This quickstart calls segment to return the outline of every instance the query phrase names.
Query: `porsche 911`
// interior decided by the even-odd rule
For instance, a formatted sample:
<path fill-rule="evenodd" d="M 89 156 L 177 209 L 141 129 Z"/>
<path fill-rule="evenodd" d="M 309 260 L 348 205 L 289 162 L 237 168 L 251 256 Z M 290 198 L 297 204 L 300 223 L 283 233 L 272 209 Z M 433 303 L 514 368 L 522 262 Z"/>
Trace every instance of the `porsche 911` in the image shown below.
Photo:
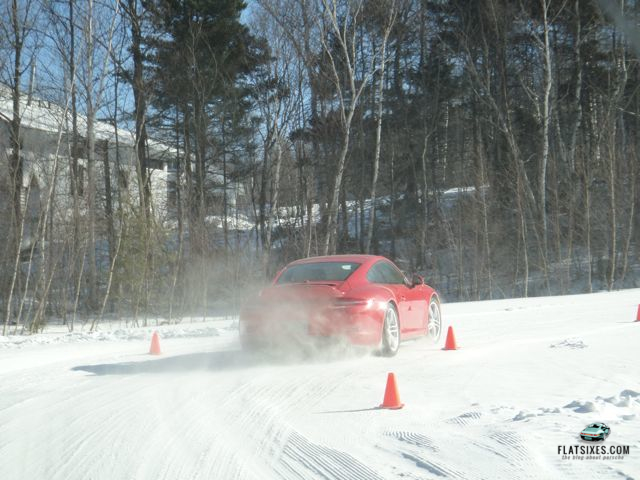
<path fill-rule="evenodd" d="M 607 438 L 610 433 L 610 428 L 606 424 L 602 423 L 593 423 L 586 426 L 584 430 L 580 433 L 580 437 L 584 440 L 592 441 L 603 440 Z"/>
<path fill-rule="evenodd" d="M 246 306 L 241 312 L 239 324 L 241 345 L 247 349 L 304 338 L 319 340 L 344 339 L 352 344 L 372 347 L 385 356 L 392 356 L 397 353 L 401 340 L 427 335 L 436 342 L 440 337 L 442 324 L 439 296 L 433 288 L 425 284 L 422 277 L 414 274 L 409 280 L 394 263 L 384 257 L 372 255 L 335 255 L 308 258 L 294 261 L 278 272 L 270 285 L 262 290 L 257 300 Z"/>

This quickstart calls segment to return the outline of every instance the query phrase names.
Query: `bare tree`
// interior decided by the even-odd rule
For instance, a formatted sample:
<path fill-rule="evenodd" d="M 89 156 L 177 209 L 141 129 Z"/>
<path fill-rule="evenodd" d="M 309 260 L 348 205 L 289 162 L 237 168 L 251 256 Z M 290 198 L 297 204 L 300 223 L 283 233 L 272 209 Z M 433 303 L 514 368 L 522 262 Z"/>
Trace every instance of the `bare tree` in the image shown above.
<path fill-rule="evenodd" d="M 12 264 L 8 289 L 5 296 L 5 314 L 3 332 L 5 334 L 12 315 L 12 305 L 14 292 L 19 281 L 19 268 L 24 229 L 23 206 L 23 172 L 21 103 L 22 97 L 21 87 L 23 74 L 29 69 L 29 62 L 25 66 L 24 57 L 31 50 L 30 64 L 35 61 L 34 47 L 36 30 L 35 25 L 39 10 L 39 5 L 33 0 L 22 2 L 12 0 L 6 3 L 5 18 L 10 21 L 1 23 L 3 42 L 8 45 L 12 60 L 9 71 L 5 78 L 11 90 L 12 110 L 9 131 L 9 146 L 10 150 L 8 166 L 10 199 L 11 205 L 8 211 L 10 218 L 8 222 L 10 233 L 8 238 Z"/>
<path fill-rule="evenodd" d="M 88 303 L 92 310 L 99 308 L 98 293 L 98 277 L 96 255 L 96 229 L 97 213 L 96 196 L 97 192 L 96 173 L 96 140 L 95 127 L 97 111 L 101 108 L 103 99 L 111 54 L 114 31 L 119 17 L 119 2 L 110 7 L 101 5 L 97 9 L 94 0 L 88 0 L 82 13 L 80 21 L 83 28 L 83 61 L 80 66 L 81 77 L 79 82 L 83 88 L 84 102 L 86 110 L 86 154 L 87 176 L 87 228 L 88 242 L 87 246 L 88 262 Z"/>
<path fill-rule="evenodd" d="M 325 237 L 323 241 L 322 250 L 325 255 L 336 251 L 338 204 L 350 142 L 352 122 L 362 94 L 371 79 L 374 72 L 370 64 L 365 72 L 357 72 L 357 46 L 359 42 L 357 37 L 362 33 L 358 26 L 363 6 L 362 1 L 352 2 L 339 2 L 339 0 L 322 0 L 323 9 L 318 20 L 321 32 L 321 40 L 324 52 L 329 59 L 330 73 L 339 103 L 339 113 L 342 129 L 342 137 L 335 172 L 335 177 L 330 193 L 327 215 Z M 339 47 L 336 53 L 330 39 L 335 39 Z"/>
<path fill-rule="evenodd" d="M 147 107 L 147 92 L 148 88 L 143 77 L 143 62 L 142 41 L 143 15 L 138 0 L 127 0 L 126 4 L 121 3 L 123 11 L 130 24 L 131 47 L 133 70 L 130 80 L 134 96 L 135 138 L 135 148 L 137 156 L 137 166 L 139 189 L 140 206 L 148 218 L 150 214 L 150 185 L 147 161 L 147 129 L 146 125 Z"/>
<path fill-rule="evenodd" d="M 380 8 L 386 18 L 385 22 L 382 28 L 382 33 L 380 41 L 378 66 L 377 70 L 378 78 L 375 147 L 373 162 L 373 171 L 371 189 L 371 198 L 370 217 L 364 251 L 370 253 L 375 221 L 376 191 L 379 171 L 381 144 L 384 94 L 386 65 L 388 61 L 387 56 L 387 43 L 397 15 L 396 0 L 389 1 L 380 3 Z"/>
<path fill-rule="evenodd" d="M 261 172 L 259 216 L 262 241 L 262 258 L 263 270 L 268 274 L 274 224 L 277 218 L 280 198 L 280 186 L 283 157 L 290 146 L 285 136 L 289 129 L 295 105 L 291 87 L 295 80 L 293 60 L 295 54 L 286 34 L 280 29 L 271 15 L 263 11 L 262 16 L 255 22 L 258 32 L 268 38 L 274 59 L 264 67 L 264 73 L 257 77 L 254 87 L 256 104 L 265 123 L 262 138 L 263 162 Z M 267 208 L 267 197 L 269 200 Z"/>

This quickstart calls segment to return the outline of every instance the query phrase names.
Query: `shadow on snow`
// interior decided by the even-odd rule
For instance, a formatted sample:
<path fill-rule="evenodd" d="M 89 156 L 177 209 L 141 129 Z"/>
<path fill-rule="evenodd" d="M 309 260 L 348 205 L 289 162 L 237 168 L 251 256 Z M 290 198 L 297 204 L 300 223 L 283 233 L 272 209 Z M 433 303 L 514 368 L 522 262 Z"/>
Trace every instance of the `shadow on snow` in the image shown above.
<path fill-rule="evenodd" d="M 337 354 L 331 352 L 327 355 L 322 355 L 318 352 L 313 353 L 294 351 L 285 353 L 279 352 L 248 352 L 240 350 L 223 351 L 194 353 L 165 357 L 157 357 L 148 360 L 133 362 L 110 363 L 74 366 L 71 371 L 83 371 L 97 376 L 110 375 L 157 374 L 176 372 L 205 371 L 221 371 L 264 366 L 312 364 L 343 360 L 354 356 L 344 352 Z"/>

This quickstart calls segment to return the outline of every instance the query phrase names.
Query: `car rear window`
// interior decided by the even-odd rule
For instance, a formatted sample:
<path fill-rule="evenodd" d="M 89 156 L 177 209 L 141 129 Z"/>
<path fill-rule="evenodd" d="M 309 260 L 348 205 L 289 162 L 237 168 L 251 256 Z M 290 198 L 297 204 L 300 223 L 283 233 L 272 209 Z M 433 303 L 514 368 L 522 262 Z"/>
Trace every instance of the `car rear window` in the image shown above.
<path fill-rule="evenodd" d="M 285 271 L 281 274 L 276 283 L 279 284 L 293 283 L 316 282 L 328 281 L 329 282 L 341 282 L 347 279 L 361 264 L 353 262 L 316 262 L 312 263 L 297 264 L 287 267 Z"/>

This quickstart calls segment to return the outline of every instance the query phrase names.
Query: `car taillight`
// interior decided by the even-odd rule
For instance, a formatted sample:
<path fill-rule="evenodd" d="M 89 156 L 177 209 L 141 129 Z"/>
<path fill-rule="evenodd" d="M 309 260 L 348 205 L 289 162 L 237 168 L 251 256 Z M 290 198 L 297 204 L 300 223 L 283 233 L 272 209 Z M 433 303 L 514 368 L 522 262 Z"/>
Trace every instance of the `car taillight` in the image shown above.
<path fill-rule="evenodd" d="M 373 300 L 371 299 L 342 298 L 340 298 L 335 300 L 334 305 L 335 307 L 342 308 L 353 307 L 358 306 L 371 307 L 373 304 Z"/>

